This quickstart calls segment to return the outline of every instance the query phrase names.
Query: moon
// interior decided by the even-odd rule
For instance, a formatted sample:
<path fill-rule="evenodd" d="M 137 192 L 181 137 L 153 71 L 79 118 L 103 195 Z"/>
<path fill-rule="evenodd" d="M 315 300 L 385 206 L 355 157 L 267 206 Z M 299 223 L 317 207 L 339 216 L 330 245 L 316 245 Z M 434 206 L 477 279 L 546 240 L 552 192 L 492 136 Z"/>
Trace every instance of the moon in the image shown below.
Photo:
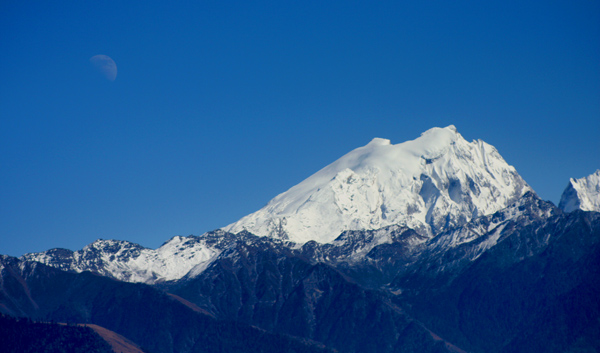
<path fill-rule="evenodd" d="M 90 62 L 100 74 L 102 74 L 107 80 L 112 81 L 116 80 L 117 72 L 117 67 L 115 61 L 107 55 L 104 55 L 95 55 L 89 59 Z"/>

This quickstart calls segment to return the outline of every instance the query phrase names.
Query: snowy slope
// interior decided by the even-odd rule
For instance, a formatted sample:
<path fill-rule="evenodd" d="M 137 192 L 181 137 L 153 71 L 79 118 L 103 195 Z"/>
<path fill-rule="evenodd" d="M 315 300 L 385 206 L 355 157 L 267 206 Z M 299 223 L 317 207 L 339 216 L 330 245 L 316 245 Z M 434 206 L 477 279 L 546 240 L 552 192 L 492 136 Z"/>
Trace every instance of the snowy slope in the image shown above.
<path fill-rule="evenodd" d="M 157 249 L 149 249 L 127 241 L 109 240 L 98 240 L 82 249 L 74 252 L 66 249 L 54 249 L 43 252 L 26 254 L 21 259 L 27 261 L 36 261 L 65 270 L 78 272 L 91 271 L 110 277 L 129 282 L 140 282 L 152 284 L 158 282 L 178 279 L 190 272 L 202 272 L 220 253 L 223 247 L 217 242 L 211 242 L 210 237 L 186 237 L 176 236 Z"/>
<path fill-rule="evenodd" d="M 578 209 L 585 211 L 593 211 L 600 212 L 600 169 L 594 173 L 586 177 L 575 179 L 571 178 L 569 184 L 563 193 L 558 207 L 567 212 L 571 212 Z"/>
<path fill-rule="evenodd" d="M 414 140 L 394 145 L 389 140 L 376 138 L 364 147 L 357 148 L 272 200 L 263 208 L 222 229 L 234 233 L 245 230 L 257 235 L 288 239 L 294 242 L 303 243 L 312 240 L 323 243 L 331 243 L 344 230 L 376 229 L 396 224 L 408 226 L 425 234 L 433 234 L 448 228 L 462 224 L 476 217 L 493 213 L 509 205 L 531 189 L 512 166 L 508 165 L 494 147 L 480 140 L 468 142 L 457 132 L 454 126 L 443 128 L 432 128 Z"/>

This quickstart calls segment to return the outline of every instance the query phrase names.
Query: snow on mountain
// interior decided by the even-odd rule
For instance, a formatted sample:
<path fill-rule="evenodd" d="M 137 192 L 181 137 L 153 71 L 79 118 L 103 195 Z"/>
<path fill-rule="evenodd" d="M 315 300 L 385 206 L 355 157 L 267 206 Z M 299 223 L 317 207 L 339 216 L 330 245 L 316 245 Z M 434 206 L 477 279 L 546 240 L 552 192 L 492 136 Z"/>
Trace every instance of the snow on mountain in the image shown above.
<path fill-rule="evenodd" d="M 585 211 L 593 211 L 600 212 L 600 169 L 594 173 L 586 177 L 578 179 L 571 178 L 569 183 L 562 195 L 559 203 L 559 207 L 566 212 L 571 212 L 578 209 Z"/>
<path fill-rule="evenodd" d="M 128 282 L 142 282 L 151 284 L 197 276 L 203 271 L 236 242 L 252 241 L 252 235 L 265 236 L 291 249 L 312 253 L 314 260 L 352 262 L 382 244 L 400 244 L 406 256 L 430 247 L 427 243 L 437 235 L 482 216 L 493 214 L 520 200 L 527 193 L 535 195 L 513 167 L 507 164 L 494 147 L 480 140 L 468 142 L 452 126 L 429 129 L 415 140 L 393 145 L 387 140 L 376 138 L 364 147 L 357 148 L 272 200 L 262 209 L 220 230 L 198 236 L 174 237 L 157 249 L 149 249 L 127 241 L 99 240 L 77 251 L 56 248 L 45 252 L 23 255 L 23 260 L 40 262 L 60 269 L 77 272 L 90 271 Z M 499 224 L 481 223 L 436 238 L 436 252 L 472 241 Z M 319 243 L 328 245 L 320 248 Z"/>
<path fill-rule="evenodd" d="M 460 227 L 448 230 L 438 234 L 426 244 L 426 249 L 420 255 L 425 262 L 440 263 L 445 267 L 450 267 L 454 263 L 462 261 L 473 261 L 486 251 L 496 245 L 505 234 L 510 234 L 517 228 L 521 229 L 535 222 L 545 220 L 556 214 L 556 206 L 546 201 L 541 200 L 538 196 L 531 192 L 526 194 L 513 204 L 492 214 L 477 218 Z M 443 257 L 444 261 L 430 261 L 436 257 Z"/>
<path fill-rule="evenodd" d="M 392 272 L 394 277 L 399 274 L 398 270 L 405 271 L 420 271 L 425 268 L 434 273 L 444 271 L 475 260 L 481 255 L 518 229 L 522 229 L 535 222 L 541 223 L 560 212 L 552 203 L 542 200 L 532 192 L 528 192 L 511 205 L 492 214 L 476 218 L 459 227 L 451 228 L 432 237 L 424 236 L 409 228 L 396 225 L 373 230 L 363 230 L 345 231 L 331 243 L 323 244 L 312 241 L 305 243 L 300 249 L 303 255 L 315 261 L 329 263 L 336 267 L 343 262 L 348 266 L 374 266 L 382 271 L 388 263 L 395 263 Z"/>
<path fill-rule="evenodd" d="M 396 224 L 410 227 L 430 235 L 467 222 L 475 217 L 491 214 L 509 205 L 531 189 L 512 166 L 508 165 L 494 147 L 480 140 L 467 142 L 452 125 L 445 128 L 432 128 L 414 140 L 394 145 L 389 140 L 376 138 L 364 147 L 357 148 L 270 201 L 265 207 L 222 229 L 235 233 L 245 230 L 258 235 L 286 239 L 298 243 L 314 240 L 321 243 L 330 243 L 342 232 L 347 230 L 376 229 Z"/>
<path fill-rule="evenodd" d="M 188 237 L 175 236 L 157 249 L 149 249 L 127 241 L 109 240 L 98 240 L 78 251 L 72 251 L 64 249 L 54 249 L 39 253 L 31 253 L 23 256 L 22 260 L 40 262 L 64 270 L 79 272 L 86 271 L 93 271 L 102 275 L 130 282 L 140 282 L 152 284 L 158 282 L 179 279 L 191 271 L 200 272 L 218 256 L 221 250 L 219 244 L 211 243 L 210 238 Z"/>

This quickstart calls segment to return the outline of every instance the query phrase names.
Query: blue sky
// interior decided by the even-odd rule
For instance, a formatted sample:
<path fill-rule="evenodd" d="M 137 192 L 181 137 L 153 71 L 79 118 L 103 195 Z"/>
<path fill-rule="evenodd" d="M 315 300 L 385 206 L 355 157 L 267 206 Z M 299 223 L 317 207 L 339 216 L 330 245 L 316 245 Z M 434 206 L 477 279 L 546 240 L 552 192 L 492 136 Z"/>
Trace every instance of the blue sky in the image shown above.
<path fill-rule="evenodd" d="M 256 1 L 135 2 L 131 1 L 27 2 L 8 0 L 0 4 L 0 187 L 0 253 L 14 256 L 56 247 L 78 249 L 98 238 L 129 240 L 154 249 L 174 235 L 199 234 L 228 224 L 262 207 L 266 202 L 354 148 L 367 144 L 374 137 L 389 138 L 394 144 L 412 139 L 431 127 L 453 124 L 467 140 L 481 139 L 493 145 L 543 198 L 557 203 L 570 177 L 584 177 L 600 167 L 600 2 L 596 1 Z M 114 58 L 119 70 L 114 83 L 95 72 L 88 59 L 100 53 Z"/>

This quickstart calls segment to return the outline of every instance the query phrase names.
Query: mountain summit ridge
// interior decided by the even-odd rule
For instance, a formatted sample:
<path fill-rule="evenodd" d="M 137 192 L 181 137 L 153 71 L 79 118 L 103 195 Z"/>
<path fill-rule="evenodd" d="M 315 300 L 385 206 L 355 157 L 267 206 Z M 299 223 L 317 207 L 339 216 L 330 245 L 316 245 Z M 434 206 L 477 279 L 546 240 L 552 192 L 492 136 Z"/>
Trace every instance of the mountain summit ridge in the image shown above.
<path fill-rule="evenodd" d="M 532 189 L 520 176 L 513 167 L 507 164 L 494 147 L 480 140 L 468 142 L 459 134 L 455 126 L 451 125 L 444 128 L 433 128 L 426 131 L 417 139 L 396 144 L 387 139 L 375 138 L 366 145 L 351 151 L 290 189 L 272 199 L 265 207 L 221 229 L 234 233 L 245 230 L 257 235 L 286 239 L 300 244 L 313 240 L 322 243 L 331 243 L 343 230 L 376 229 L 395 224 L 401 224 L 430 235 L 443 230 L 466 223 L 472 218 L 493 213 L 507 206 Z"/>

